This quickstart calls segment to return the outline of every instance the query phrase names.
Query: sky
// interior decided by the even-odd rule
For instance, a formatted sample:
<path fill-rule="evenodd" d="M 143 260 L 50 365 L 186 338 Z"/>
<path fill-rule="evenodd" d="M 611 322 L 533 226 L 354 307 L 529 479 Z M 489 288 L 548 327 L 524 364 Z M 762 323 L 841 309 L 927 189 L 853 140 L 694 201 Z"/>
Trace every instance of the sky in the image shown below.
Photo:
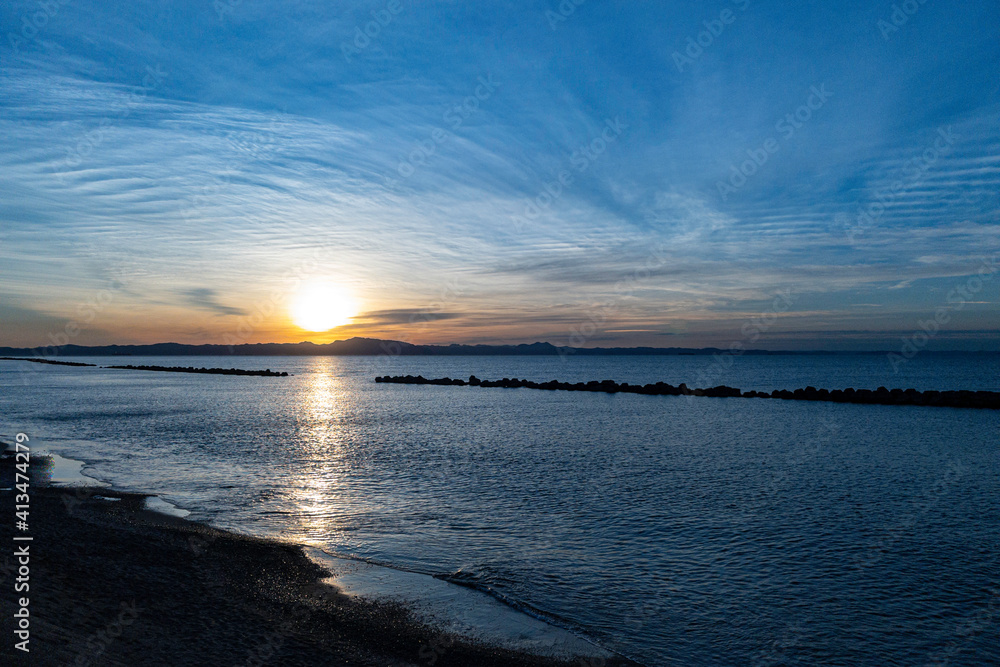
<path fill-rule="evenodd" d="M 584 0 L 505 2 L 353 2 L 33 0 L 0 5 L 0 345 L 289 342 L 371 336 L 420 343 L 549 343 L 578 346 L 745 347 L 773 349 L 1000 349 L 1000 3 L 985 1 L 791 3 L 750 0 L 623 2 Z M 351 307 L 346 324 L 324 332 L 304 331 L 294 320 L 296 298 L 324 284 L 339 308 Z"/>

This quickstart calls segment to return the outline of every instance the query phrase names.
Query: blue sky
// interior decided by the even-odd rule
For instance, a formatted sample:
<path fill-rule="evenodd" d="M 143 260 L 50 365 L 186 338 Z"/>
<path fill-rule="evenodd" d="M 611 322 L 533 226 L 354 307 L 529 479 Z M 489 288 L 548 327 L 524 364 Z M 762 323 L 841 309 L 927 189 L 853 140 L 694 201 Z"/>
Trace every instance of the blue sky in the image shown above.
<path fill-rule="evenodd" d="M 73 343 L 320 341 L 365 334 L 421 342 L 533 342 L 586 345 L 727 346 L 891 350 L 939 317 L 927 348 L 1000 349 L 1000 75 L 1000 6 L 992 2 L 846 2 L 818 5 L 747 0 L 708 2 L 406 2 L 299 3 L 244 0 L 157 2 L 6 2 L 0 10 L 0 345 Z M 297 289 L 313 280 L 333 281 L 360 304 L 352 324 L 319 335 L 296 330 L 286 314 Z"/>

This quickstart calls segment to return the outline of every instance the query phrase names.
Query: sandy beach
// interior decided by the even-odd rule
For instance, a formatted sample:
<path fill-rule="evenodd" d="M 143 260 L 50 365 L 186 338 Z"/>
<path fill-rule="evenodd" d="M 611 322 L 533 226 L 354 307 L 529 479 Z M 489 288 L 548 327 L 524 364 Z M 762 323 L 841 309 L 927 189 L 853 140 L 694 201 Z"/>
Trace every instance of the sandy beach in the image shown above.
<path fill-rule="evenodd" d="M 484 665 L 627 665 L 626 661 L 591 659 L 562 661 L 473 644 L 416 622 L 400 606 L 348 597 L 320 582 L 328 573 L 308 559 L 299 546 L 238 535 L 145 509 L 144 496 L 107 490 L 31 486 L 30 599 L 30 655 L 14 649 L 10 621 L 17 609 L 14 588 L 17 566 L 9 548 L 0 562 L 1 604 L 6 627 L 2 653 L 5 664 L 42 665 L 189 665 L 212 664 L 247 665 Z M 4 489 L 10 489 L 11 457 L 4 457 Z M 13 510 L 13 491 L 0 491 L 5 506 Z M 11 524 L 4 521 L 4 542 L 11 545 Z"/>

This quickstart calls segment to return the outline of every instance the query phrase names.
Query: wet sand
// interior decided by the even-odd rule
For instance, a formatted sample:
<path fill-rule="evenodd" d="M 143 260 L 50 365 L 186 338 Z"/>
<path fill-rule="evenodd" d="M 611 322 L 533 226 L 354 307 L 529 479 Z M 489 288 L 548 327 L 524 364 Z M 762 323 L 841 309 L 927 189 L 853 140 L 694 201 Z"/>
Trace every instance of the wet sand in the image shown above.
<path fill-rule="evenodd" d="M 409 666 L 632 665 L 628 661 L 591 658 L 563 661 L 477 645 L 414 621 L 403 607 L 345 596 L 321 582 L 328 574 L 294 545 L 233 534 L 144 509 L 144 496 L 101 489 L 46 488 L 31 486 L 30 531 L 30 554 L 30 593 L 14 593 L 16 566 L 12 548 L 14 493 L 0 490 L 3 510 L 11 513 L 1 521 L 4 546 L 0 559 L 0 613 L 5 620 L 0 663 L 23 665 L 354 665 Z M 15 650 L 11 620 L 20 594 L 30 597 L 30 655 Z M 4 457 L 2 488 L 10 487 L 12 458 Z"/>

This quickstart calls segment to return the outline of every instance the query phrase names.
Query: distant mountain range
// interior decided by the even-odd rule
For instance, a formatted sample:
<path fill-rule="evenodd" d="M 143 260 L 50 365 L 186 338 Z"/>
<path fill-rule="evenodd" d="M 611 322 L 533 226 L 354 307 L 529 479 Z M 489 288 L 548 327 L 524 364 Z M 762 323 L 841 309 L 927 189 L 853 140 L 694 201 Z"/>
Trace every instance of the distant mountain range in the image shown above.
<path fill-rule="evenodd" d="M 265 343 L 232 345 L 193 345 L 174 343 L 161 343 L 146 345 L 122 345 L 88 346 L 71 345 L 30 348 L 0 347 L 0 356 L 210 356 L 237 355 L 260 356 L 306 356 L 417 355 L 440 356 L 481 355 L 516 355 L 520 356 L 567 355 L 580 356 L 605 355 L 709 355 L 724 352 L 719 348 L 664 348 L 642 347 L 581 348 L 559 347 L 546 342 L 514 345 L 418 345 L 397 341 L 355 337 L 325 344 L 305 343 Z M 825 354 L 832 354 L 827 351 L 784 351 L 746 350 L 741 354 L 750 355 Z M 843 352 L 839 354 L 858 354 L 858 352 Z"/>

